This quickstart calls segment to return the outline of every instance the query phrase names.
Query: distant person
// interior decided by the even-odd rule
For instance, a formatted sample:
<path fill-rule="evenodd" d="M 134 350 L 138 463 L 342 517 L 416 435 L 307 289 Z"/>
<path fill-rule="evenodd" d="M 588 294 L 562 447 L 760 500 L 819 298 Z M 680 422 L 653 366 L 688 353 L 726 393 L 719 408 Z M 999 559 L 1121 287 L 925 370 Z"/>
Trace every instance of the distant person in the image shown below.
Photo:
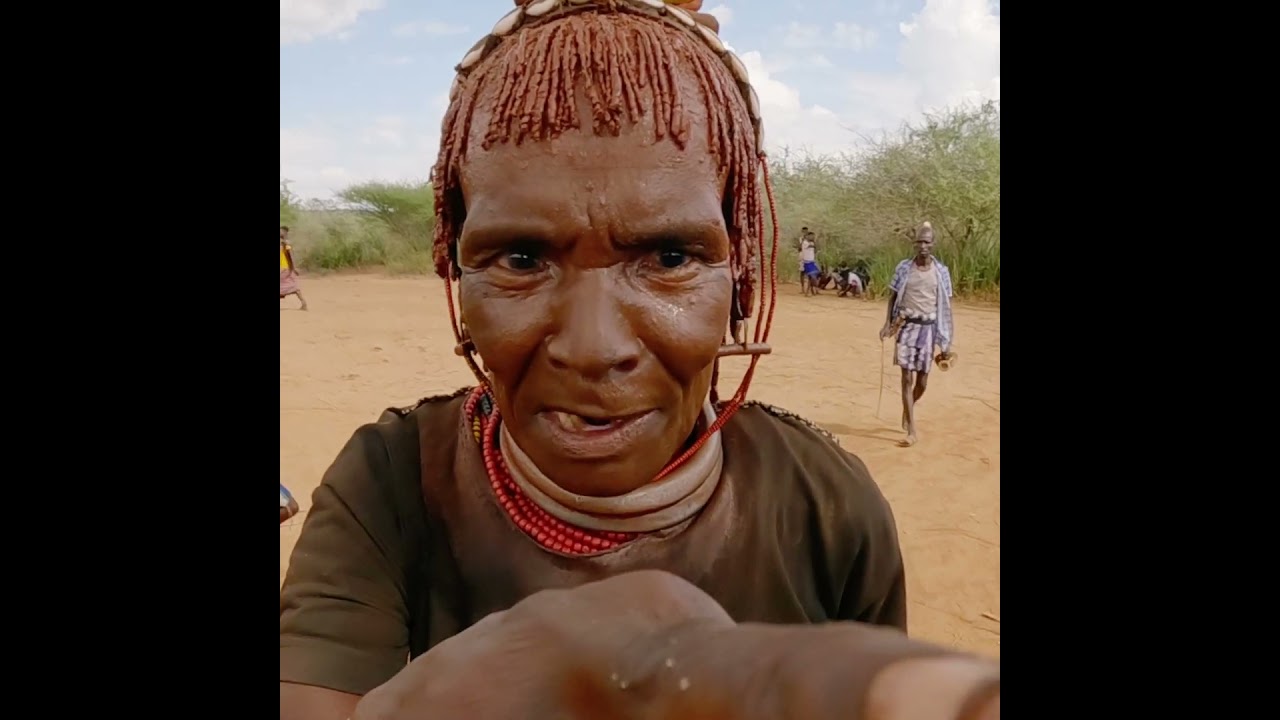
<path fill-rule="evenodd" d="M 866 289 L 862 279 L 854 269 L 846 268 L 842 270 L 843 283 L 839 296 L 843 297 L 851 293 L 854 297 L 860 297 Z"/>
<path fill-rule="evenodd" d="M 802 228 L 802 234 L 800 254 L 802 279 L 802 293 L 818 294 L 818 283 L 820 272 L 816 259 L 816 235 L 807 228 Z"/>
<path fill-rule="evenodd" d="M 943 357 L 949 357 L 953 334 L 953 321 L 951 304 L 952 282 L 948 267 L 932 256 L 934 237 L 931 223 L 925 222 L 916 233 L 914 257 L 902 261 L 897 266 L 889 286 L 890 291 L 886 323 L 880 333 L 881 341 L 896 332 L 895 362 L 901 369 L 903 412 L 902 424 L 907 436 L 903 444 L 909 447 L 917 442 L 915 407 L 925 392 L 935 346 L 941 347 Z"/>
<path fill-rule="evenodd" d="M 299 298 L 301 305 L 300 309 L 304 311 L 309 309 L 299 287 L 299 278 L 288 241 L 289 227 L 282 224 L 280 228 L 280 298 L 283 299 L 290 295 L 295 295 Z"/>
<path fill-rule="evenodd" d="M 800 238 L 798 246 L 798 253 L 797 257 L 798 261 L 798 271 L 803 291 L 805 281 L 804 262 L 804 258 L 802 250 L 805 238 L 810 234 L 809 228 L 805 226 L 800 229 Z"/>

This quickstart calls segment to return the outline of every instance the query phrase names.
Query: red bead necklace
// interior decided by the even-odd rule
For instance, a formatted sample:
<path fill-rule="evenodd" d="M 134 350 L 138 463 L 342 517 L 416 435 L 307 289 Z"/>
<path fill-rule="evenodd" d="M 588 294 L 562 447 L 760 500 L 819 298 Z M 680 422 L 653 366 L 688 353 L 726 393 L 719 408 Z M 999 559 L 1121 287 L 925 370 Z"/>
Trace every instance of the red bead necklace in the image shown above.
<path fill-rule="evenodd" d="M 551 551 L 567 555 L 583 556 L 609 551 L 640 537 L 644 534 L 601 531 L 579 528 L 564 522 L 548 513 L 526 496 L 513 479 L 498 446 L 497 433 L 500 423 L 500 415 L 496 404 L 483 388 L 477 387 L 470 394 L 464 406 L 464 413 L 471 427 L 473 436 L 481 447 L 487 475 L 498 502 L 516 526 L 541 546 Z"/>

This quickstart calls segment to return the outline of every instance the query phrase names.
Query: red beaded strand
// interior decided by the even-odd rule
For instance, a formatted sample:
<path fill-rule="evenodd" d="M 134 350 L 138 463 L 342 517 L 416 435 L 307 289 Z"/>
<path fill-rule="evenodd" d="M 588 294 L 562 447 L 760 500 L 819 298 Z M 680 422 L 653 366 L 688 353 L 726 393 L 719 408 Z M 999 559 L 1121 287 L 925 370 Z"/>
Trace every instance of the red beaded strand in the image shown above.
<path fill-rule="evenodd" d="M 497 432 L 500 425 L 500 412 L 490 398 L 490 410 L 487 416 L 479 410 L 479 404 L 486 394 L 483 388 L 477 387 L 468 398 L 464 406 L 464 414 L 482 451 L 487 475 L 498 502 L 516 526 L 541 546 L 554 552 L 569 555 L 590 555 L 614 549 L 641 536 L 643 534 L 589 530 L 570 525 L 549 514 L 526 496 L 514 481 L 498 447 Z"/>

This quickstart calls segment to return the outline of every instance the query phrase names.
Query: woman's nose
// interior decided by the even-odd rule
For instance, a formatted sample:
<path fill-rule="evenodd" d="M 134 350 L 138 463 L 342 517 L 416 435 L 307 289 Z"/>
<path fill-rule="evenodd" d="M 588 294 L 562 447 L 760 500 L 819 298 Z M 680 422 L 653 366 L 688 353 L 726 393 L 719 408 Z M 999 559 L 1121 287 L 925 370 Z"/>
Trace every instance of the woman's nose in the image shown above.
<path fill-rule="evenodd" d="M 564 296 L 557 305 L 554 329 L 546 343 L 547 353 L 553 368 L 575 371 L 590 380 L 601 380 L 612 372 L 629 373 L 638 366 L 642 345 L 626 316 L 619 294 L 618 280 L 610 275 L 609 267 L 578 271 L 563 287 Z"/>

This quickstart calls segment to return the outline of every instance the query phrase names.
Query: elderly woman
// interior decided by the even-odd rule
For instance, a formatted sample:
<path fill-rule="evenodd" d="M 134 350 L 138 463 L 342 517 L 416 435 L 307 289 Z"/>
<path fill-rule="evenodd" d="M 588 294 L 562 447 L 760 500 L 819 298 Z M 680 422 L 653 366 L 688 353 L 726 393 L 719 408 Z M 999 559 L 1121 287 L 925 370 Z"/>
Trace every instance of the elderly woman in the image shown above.
<path fill-rule="evenodd" d="M 742 65 L 694 15 L 656 0 L 536 0 L 518 4 L 459 64 L 435 169 L 437 271 L 444 278 L 460 354 L 477 375 L 478 386 L 395 411 L 356 431 L 316 490 L 281 593 L 281 718 L 857 717 L 861 708 L 955 715 L 968 698 L 998 696 L 998 669 L 905 639 L 906 607 L 903 567 L 891 511 L 863 464 L 815 426 L 782 410 L 744 401 L 751 375 L 767 344 L 777 245 L 765 268 L 762 190 L 767 189 L 758 104 Z M 750 366 L 736 394 L 722 402 L 715 388 L 719 357 L 750 356 Z M 920 683 L 934 683 L 933 710 L 918 708 Z M 760 319 L 749 339 L 743 325 L 753 313 Z M 753 310 L 756 281 L 769 283 Z"/>

